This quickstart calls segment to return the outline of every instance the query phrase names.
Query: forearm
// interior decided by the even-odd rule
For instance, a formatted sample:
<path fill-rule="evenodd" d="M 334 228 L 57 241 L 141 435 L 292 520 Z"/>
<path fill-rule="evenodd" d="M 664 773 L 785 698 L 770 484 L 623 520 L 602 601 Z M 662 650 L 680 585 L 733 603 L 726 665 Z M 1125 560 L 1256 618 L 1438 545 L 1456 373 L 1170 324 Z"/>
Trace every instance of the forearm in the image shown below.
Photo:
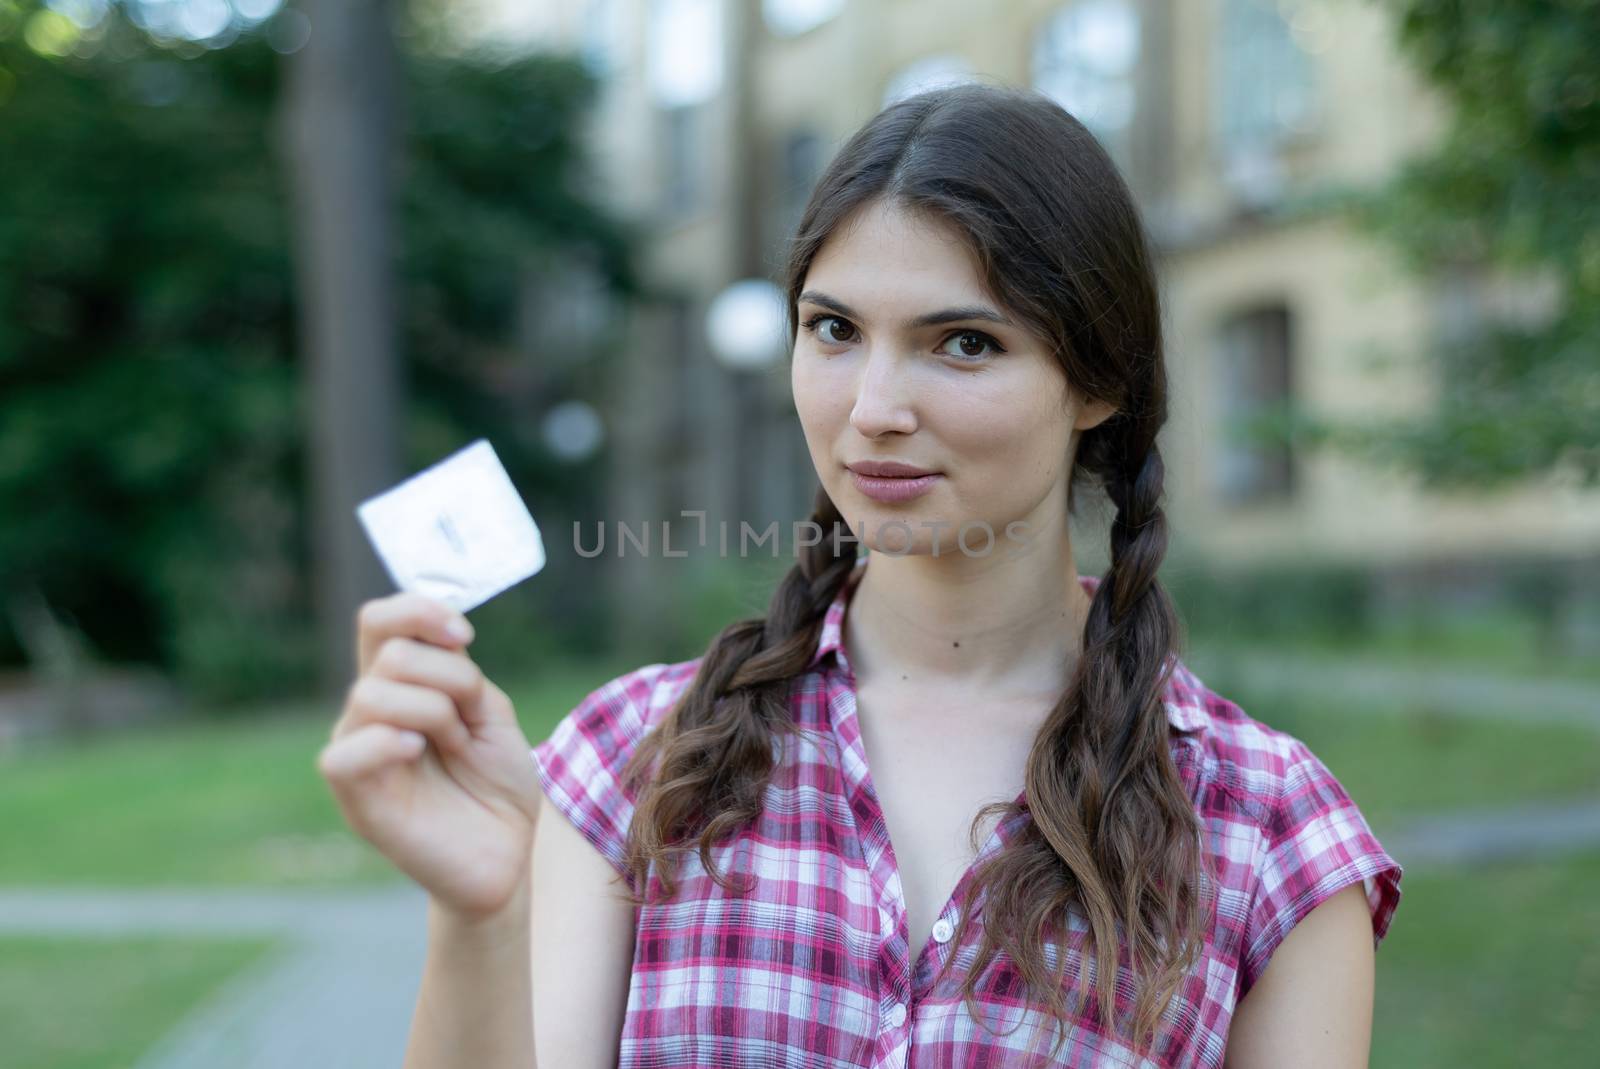
<path fill-rule="evenodd" d="M 428 948 L 403 1069 L 536 1069 L 533 1040 L 529 906 L 529 889 L 525 880 L 505 910 L 494 918 L 470 923 L 430 903 L 428 910 Z"/>

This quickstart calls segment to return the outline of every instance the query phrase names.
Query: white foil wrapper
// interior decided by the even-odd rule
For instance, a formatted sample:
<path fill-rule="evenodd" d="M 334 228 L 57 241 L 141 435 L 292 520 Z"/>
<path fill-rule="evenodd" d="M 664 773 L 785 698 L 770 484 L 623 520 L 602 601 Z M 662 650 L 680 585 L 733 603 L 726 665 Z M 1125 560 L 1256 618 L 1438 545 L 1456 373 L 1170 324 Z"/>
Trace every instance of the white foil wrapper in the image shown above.
<path fill-rule="evenodd" d="M 354 511 L 397 587 L 439 599 L 464 613 L 544 568 L 546 556 L 539 530 L 487 439 L 479 439 L 429 468 L 359 505 Z"/>

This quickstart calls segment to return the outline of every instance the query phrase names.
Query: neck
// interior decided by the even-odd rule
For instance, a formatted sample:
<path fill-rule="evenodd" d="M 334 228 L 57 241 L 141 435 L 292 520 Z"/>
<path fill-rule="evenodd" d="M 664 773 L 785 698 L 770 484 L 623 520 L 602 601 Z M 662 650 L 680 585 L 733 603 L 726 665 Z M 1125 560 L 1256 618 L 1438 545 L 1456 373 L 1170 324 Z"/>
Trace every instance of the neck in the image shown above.
<path fill-rule="evenodd" d="M 944 690 L 969 690 L 991 696 L 1056 695 L 1066 687 L 1077 661 L 1090 598 L 1079 584 L 1070 541 L 1063 536 L 982 557 L 942 552 L 940 556 L 871 553 L 845 618 L 845 643 L 859 684 L 870 678 Z"/>

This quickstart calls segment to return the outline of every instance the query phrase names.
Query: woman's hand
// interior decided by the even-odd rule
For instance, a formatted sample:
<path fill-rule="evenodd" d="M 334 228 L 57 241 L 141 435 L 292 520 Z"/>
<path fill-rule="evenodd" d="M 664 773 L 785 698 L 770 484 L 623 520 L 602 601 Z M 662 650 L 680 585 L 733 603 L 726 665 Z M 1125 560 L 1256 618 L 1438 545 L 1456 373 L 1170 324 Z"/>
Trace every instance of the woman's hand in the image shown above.
<path fill-rule="evenodd" d="M 317 764 L 350 826 L 428 892 L 439 906 L 467 920 L 491 917 L 514 902 L 520 885 L 527 880 L 532 838 L 540 807 L 540 789 L 529 746 L 507 694 L 486 678 L 464 650 L 473 635 L 464 616 L 438 600 L 410 592 L 366 601 L 357 614 L 359 671 Z M 450 633 L 454 622 L 466 626 L 463 634 Z"/>

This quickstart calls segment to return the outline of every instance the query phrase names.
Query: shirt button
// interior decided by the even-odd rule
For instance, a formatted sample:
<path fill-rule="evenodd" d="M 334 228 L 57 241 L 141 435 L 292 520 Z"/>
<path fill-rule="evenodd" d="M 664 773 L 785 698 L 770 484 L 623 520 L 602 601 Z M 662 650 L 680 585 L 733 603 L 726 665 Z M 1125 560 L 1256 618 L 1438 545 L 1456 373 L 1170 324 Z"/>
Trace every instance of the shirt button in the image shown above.
<path fill-rule="evenodd" d="M 891 1009 L 889 1016 L 890 1023 L 892 1027 L 899 1028 L 906 1022 L 907 1012 L 905 1005 L 897 1002 Z"/>
<path fill-rule="evenodd" d="M 933 924 L 931 935 L 938 943 L 947 943 L 954 934 L 954 927 L 948 919 L 941 918 Z"/>

